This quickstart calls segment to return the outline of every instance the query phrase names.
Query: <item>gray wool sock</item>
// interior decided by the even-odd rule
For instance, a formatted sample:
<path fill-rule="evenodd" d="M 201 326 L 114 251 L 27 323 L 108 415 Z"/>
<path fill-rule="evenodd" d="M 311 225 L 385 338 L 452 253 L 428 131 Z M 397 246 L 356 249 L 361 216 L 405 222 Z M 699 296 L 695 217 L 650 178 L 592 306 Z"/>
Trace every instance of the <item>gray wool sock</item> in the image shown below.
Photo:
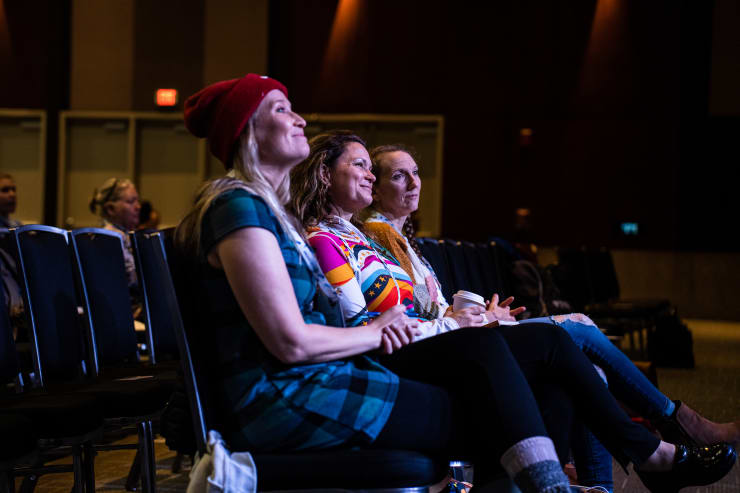
<path fill-rule="evenodd" d="M 552 441 L 549 437 L 541 436 L 536 436 L 518 442 L 508 449 L 501 457 L 501 464 L 523 493 L 570 493 L 569 480 L 562 470 Z"/>
<path fill-rule="evenodd" d="M 558 461 L 542 461 L 531 465 L 519 472 L 513 479 L 515 483 L 523 493 L 568 493 L 572 492 L 569 481 Z"/>

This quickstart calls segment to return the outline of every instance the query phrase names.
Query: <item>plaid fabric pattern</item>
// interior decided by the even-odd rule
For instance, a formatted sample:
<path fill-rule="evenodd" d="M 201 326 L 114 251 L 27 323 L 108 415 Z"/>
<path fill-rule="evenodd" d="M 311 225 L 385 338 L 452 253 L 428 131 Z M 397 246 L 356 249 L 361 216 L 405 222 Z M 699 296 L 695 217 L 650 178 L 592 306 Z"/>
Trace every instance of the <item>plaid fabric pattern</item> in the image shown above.
<path fill-rule="evenodd" d="M 211 380 L 225 424 L 223 434 L 230 448 L 255 451 L 319 449 L 349 443 L 367 443 L 375 439 L 387 421 L 398 391 L 398 377 L 369 357 L 361 356 L 326 363 L 290 366 L 282 364 L 266 350 L 245 319 L 233 296 L 207 296 L 214 320 L 224 322 L 208 328 L 216 342 L 215 367 L 224 369 L 213 376 Z M 311 311 L 315 288 L 309 270 L 302 264 L 297 250 L 262 199 L 244 190 L 228 191 L 215 200 L 203 218 L 202 251 L 207 252 L 229 233 L 244 227 L 261 227 L 275 234 L 291 278 L 294 291 L 305 320 L 312 323 L 323 323 L 323 315 Z M 222 272 L 220 282 L 227 283 Z"/>

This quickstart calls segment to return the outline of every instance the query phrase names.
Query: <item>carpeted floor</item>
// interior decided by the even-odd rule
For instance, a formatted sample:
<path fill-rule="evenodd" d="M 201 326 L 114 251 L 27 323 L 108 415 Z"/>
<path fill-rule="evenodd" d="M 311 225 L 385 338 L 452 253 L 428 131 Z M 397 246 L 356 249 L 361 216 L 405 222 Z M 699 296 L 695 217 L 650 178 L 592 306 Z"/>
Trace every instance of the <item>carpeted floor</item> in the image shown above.
<path fill-rule="evenodd" d="M 687 320 L 693 333 L 696 364 L 696 370 L 658 369 L 658 377 L 660 389 L 673 399 L 681 399 L 709 418 L 722 421 L 740 418 L 740 323 L 721 322 L 698 320 Z M 135 452 L 128 451 L 102 452 L 96 458 L 96 484 L 99 491 L 124 492 L 127 474 Z M 178 474 L 173 474 L 170 470 L 175 454 L 167 449 L 163 441 L 159 438 L 156 442 L 157 474 L 157 488 L 159 492 L 185 491 L 187 484 L 187 466 Z M 707 487 L 684 489 L 685 493 L 740 493 L 740 467 L 736 466 L 722 481 Z M 72 483 L 71 474 L 59 474 L 41 477 L 36 490 L 45 493 L 69 493 Z M 647 492 L 635 474 L 626 475 L 617 465 L 614 469 L 616 491 L 634 493 Z M 129 443 L 135 440 L 133 436 L 121 441 Z"/>
<path fill-rule="evenodd" d="M 696 365 L 695 370 L 665 369 L 658 369 L 658 381 L 660 390 L 671 398 L 682 400 L 708 418 L 721 422 L 740 418 L 740 323 L 699 320 L 686 320 L 693 334 Z M 721 481 L 709 486 L 683 489 L 687 493 L 740 493 L 740 467 L 736 464 L 732 471 Z M 615 492 L 635 493 L 648 492 L 633 472 L 628 477 L 616 463 L 614 470 Z"/>

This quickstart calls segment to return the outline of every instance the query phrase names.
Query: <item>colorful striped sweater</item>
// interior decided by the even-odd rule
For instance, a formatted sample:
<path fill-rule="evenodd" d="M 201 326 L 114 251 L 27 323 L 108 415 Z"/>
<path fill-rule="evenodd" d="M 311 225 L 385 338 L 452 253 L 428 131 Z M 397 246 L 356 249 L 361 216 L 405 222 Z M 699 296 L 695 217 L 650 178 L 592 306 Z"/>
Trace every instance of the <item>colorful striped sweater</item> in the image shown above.
<path fill-rule="evenodd" d="M 343 222 L 332 222 L 307 229 L 308 243 L 314 248 L 318 261 L 328 280 L 340 293 L 340 303 L 348 325 L 356 325 L 369 320 L 368 311 L 381 313 L 397 304 L 401 304 L 412 310 L 413 304 L 414 283 L 412 279 L 395 258 L 382 246 L 371 240 L 353 226 Z M 440 328 L 438 322 L 420 319 L 421 339 L 450 329 Z"/>

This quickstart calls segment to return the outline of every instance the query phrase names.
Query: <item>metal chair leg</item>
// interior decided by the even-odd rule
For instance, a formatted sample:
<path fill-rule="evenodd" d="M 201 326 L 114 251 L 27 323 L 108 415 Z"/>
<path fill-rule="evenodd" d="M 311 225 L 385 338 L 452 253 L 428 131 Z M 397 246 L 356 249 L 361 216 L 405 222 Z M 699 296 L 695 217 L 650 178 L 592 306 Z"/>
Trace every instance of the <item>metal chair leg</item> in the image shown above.
<path fill-rule="evenodd" d="M 140 450 L 137 450 L 129 472 L 125 487 L 127 491 L 136 491 L 138 488 L 139 481 L 141 477 L 141 455 Z"/>
<path fill-rule="evenodd" d="M 34 474 L 32 475 L 25 476 L 22 482 L 21 486 L 20 493 L 33 493 L 34 490 L 38 481 L 38 476 Z"/>
<path fill-rule="evenodd" d="M 85 477 L 83 464 L 82 449 L 79 445 L 73 446 L 73 463 L 74 485 L 73 490 L 77 493 L 85 493 Z"/>
<path fill-rule="evenodd" d="M 139 448 L 141 451 L 141 475 L 142 489 L 144 493 L 155 493 L 156 489 L 156 466 L 154 458 L 154 452 L 152 426 L 151 421 L 145 421 L 138 424 L 139 432 Z"/>
<path fill-rule="evenodd" d="M 85 485 L 86 493 L 94 493 L 96 488 L 95 481 L 95 472 L 94 467 L 95 457 L 97 453 L 94 448 L 91 442 L 83 443 L 83 453 L 82 457 L 85 479 Z"/>

